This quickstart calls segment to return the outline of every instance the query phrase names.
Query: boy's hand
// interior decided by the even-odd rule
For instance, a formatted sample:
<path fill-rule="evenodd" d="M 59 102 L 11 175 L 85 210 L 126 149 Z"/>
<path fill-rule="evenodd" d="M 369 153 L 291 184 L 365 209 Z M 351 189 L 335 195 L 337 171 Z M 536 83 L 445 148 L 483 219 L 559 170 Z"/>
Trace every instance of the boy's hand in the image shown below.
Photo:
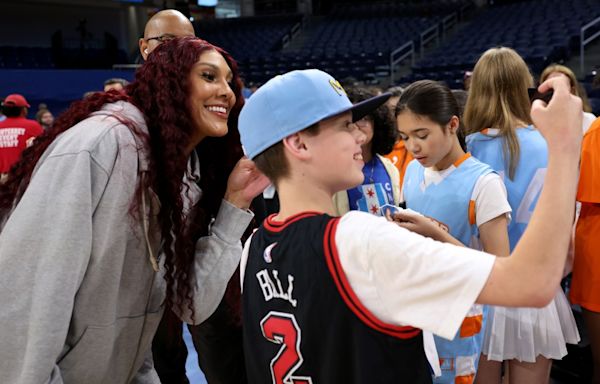
<path fill-rule="evenodd" d="M 243 156 L 238 162 L 230 174 L 224 199 L 241 209 L 248 209 L 252 200 L 266 188 L 270 183 L 269 179 L 258 170 L 253 161 Z"/>
<path fill-rule="evenodd" d="M 440 241 L 448 241 L 447 236 L 448 228 L 444 225 L 436 220 L 407 210 L 403 210 L 392 214 L 388 211 L 386 211 L 386 218 L 391 221 L 393 221 L 398 225 L 411 231 Z"/>
<path fill-rule="evenodd" d="M 544 93 L 552 89 L 554 90 L 553 96 L 549 103 L 547 104 L 541 100 L 535 100 L 532 105 L 531 112 L 531 116 L 536 127 L 544 137 L 547 142 L 549 151 L 560 151 L 561 156 L 570 155 L 579 158 L 582 135 L 582 103 L 580 98 L 571 94 L 569 80 L 565 75 L 548 79 L 537 88 L 540 93 Z"/>

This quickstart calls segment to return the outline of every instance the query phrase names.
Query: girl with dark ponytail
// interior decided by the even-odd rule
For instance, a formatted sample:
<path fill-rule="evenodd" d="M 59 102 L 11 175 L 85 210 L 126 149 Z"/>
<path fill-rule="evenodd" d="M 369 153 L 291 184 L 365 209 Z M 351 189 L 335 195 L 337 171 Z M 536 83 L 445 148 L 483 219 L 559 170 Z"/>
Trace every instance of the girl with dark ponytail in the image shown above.
<path fill-rule="evenodd" d="M 506 196 L 506 191 L 498 174 L 465 151 L 464 138 L 460 121 L 461 112 L 458 104 L 449 88 L 434 81 L 424 80 L 411 84 L 400 97 L 396 109 L 397 126 L 407 149 L 415 159 L 406 168 L 402 192 L 407 207 L 441 222 L 460 245 L 484 251 L 500 256 L 507 256 L 509 252 L 507 224 L 511 209 Z M 434 383 L 472 383 L 477 372 L 487 314 L 487 307 L 476 303 L 470 309 L 455 337 L 451 340 L 435 336 L 435 343 L 441 364 L 441 376 L 433 378 Z"/>

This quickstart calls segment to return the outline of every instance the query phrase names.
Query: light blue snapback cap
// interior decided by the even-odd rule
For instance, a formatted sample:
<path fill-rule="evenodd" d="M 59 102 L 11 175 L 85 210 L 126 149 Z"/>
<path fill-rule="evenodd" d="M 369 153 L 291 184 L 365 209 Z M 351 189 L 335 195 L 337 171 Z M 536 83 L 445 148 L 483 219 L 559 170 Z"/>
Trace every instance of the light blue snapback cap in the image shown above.
<path fill-rule="evenodd" d="M 353 121 L 357 121 L 387 101 L 389 93 L 382 94 L 353 105 L 349 99 L 340 83 L 327 73 L 316 69 L 293 71 L 274 77 L 258 89 L 246 102 L 240 113 L 238 124 L 242 145 L 246 156 L 252 159 L 273 145 L 281 141 L 286 137 L 302 130 L 322 120 L 352 110 Z"/>

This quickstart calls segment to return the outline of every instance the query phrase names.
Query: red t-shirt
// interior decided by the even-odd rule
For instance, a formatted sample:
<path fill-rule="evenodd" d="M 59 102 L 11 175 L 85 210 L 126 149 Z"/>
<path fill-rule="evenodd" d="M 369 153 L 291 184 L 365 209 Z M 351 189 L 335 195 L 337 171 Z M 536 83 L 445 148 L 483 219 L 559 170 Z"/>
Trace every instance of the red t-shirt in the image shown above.
<path fill-rule="evenodd" d="M 12 165 L 19 160 L 20 154 L 27 146 L 27 142 L 30 138 L 39 136 L 44 131 L 38 122 L 21 117 L 7 117 L 4 121 L 0 121 L 0 173 L 7 173 Z"/>

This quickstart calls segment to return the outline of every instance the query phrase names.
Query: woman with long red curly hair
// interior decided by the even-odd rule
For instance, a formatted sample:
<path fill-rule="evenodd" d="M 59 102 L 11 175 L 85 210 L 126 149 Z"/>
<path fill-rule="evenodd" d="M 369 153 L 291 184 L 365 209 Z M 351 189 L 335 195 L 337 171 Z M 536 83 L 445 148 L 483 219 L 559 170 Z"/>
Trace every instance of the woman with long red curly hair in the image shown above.
<path fill-rule="evenodd" d="M 134 381 L 159 382 L 149 358 L 151 341 L 165 306 L 172 309 L 186 322 L 199 324 L 215 310 L 241 255 L 240 237 L 253 217 L 247 210 L 252 199 L 269 183 L 249 159 L 240 159 L 241 154 L 228 151 L 239 142 L 238 131 L 227 126 L 236 124 L 243 101 L 236 63 L 225 51 L 197 38 L 180 38 L 160 45 L 137 72 L 134 81 L 123 92 L 98 93 L 74 104 L 23 155 L 22 160 L 12 168 L 5 184 L 0 187 L 0 288 L 2 342 L 0 346 L 0 370 L 3 382 L 20 383 L 126 383 Z M 209 167 L 201 165 L 207 156 L 213 157 Z M 199 145 L 199 161 L 193 150 Z M 212 220 L 215 205 L 220 207 Z M 220 182 L 229 175 L 227 183 Z"/>

